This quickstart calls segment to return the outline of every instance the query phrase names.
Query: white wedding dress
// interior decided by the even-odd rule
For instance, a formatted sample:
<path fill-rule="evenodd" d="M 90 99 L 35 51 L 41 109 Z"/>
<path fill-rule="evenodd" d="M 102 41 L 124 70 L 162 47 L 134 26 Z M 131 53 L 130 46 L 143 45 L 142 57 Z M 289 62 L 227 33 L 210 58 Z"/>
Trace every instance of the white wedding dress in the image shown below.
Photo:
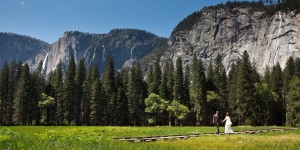
<path fill-rule="evenodd" d="M 229 116 L 226 116 L 224 120 L 225 121 L 226 119 L 225 128 L 225 132 L 223 133 L 233 133 L 232 127 L 232 123 L 231 120 Z"/>

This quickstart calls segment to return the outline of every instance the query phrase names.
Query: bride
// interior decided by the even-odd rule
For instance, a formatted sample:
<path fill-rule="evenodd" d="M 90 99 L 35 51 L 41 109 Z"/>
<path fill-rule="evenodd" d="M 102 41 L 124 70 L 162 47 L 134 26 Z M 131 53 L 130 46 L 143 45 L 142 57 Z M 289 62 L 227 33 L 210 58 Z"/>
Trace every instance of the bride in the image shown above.
<path fill-rule="evenodd" d="M 226 121 L 225 126 L 225 132 L 223 133 L 233 133 L 232 127 L 231 129 L 232 124 L 229 113 L 227 111 L 225 119 L 222 121 L 222 123 Z"/>

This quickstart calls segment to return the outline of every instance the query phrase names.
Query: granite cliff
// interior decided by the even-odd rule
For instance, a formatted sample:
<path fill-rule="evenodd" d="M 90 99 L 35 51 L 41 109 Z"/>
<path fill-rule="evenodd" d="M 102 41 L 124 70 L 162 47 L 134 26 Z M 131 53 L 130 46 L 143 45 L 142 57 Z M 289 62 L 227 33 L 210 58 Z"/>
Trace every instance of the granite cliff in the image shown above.
<path fill-rule="evenodd" d="M 193 55 L 195 54 L 200 58 L 206 62 L 214 60 L 218 53 L 223 57 L 223 63 L 228 71 L 232 63 L 242 56 L 243 51 L 248 51 L 251 60 L 256 66 L 261 74 L 266 66 L 273 67 L 278 61 L 283 68 L 289 56 L 300 57 L 300 14 L 293 11 L 284 11 L 286 12 L 276 11 L 271 13 L 261 9 L 256 9 L 254 5 L 253 7 L 236 7 L 232 8 L 226 7 L 208 7 L 185 18 L 175 29 L 169 39 L 167 48 L 161 58 L 164 61 L 175 61 L 178 56 L 182 57 L 184 65 L 190 63 Z M 184 28 L 181 26 L 188 26 Z"/>
<path fill-rule="evenodd" d="M 165 38 L 161 38 L 151 33 L 145 31 L 133 29 L 115 29 L 106 34 L 94 34 L 86 33 L 75 31 L 69 32 L 65 32 L 63 36 L 57 41 L 52 44 L 48 49 L 45 49 L 34 58 L 27 61 L 31 68 L 35 69 L 40 61 L 43 61 L 44 69 L 47 74 L 54 70 L 60 61 L 62 64 L 63 70 L 65 71 L 68 65 L 70 59 L 73 54 L 76 63 L 78 63 L 81 58 L 84 58 L 86 66 L 87 68 L 95 64 L 99 67 L 100 72 L 103 72 L 108 57 L 111 57 L 113 59 L 116 69 L 122 68 L 124 64 L 127 65 L 123 67 L 129 67 L 132 63 L 137 61 L 144 56 L 154 49 L 160 46 L 160 44 L 166 40 Z"/>

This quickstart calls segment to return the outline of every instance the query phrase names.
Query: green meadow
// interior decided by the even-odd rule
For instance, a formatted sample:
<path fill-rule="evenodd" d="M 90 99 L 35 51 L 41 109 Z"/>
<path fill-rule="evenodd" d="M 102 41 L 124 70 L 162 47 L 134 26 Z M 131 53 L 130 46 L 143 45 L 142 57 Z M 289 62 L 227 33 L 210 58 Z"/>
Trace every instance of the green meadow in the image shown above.
<path fill-rule="evenodd" d="M 103 150 L 110 149 L 146 150 L 150 149 L 167 150 L 171 150 L 176 149 L 180 150 L 185 149 L 191 150 L 206 149 L 249 149 L 300 149 L 300 130 L 277 131 L 273 132 L 250 134 L 228 135 L 207 135 L 185 139 L 165 141 L 147 142 L 137 143 L 113 140 L 116 137 L 151 136 L 164 135 L 187 134 L 207 133 L 216 131 L 214 127 L 131 127 L 114 127 L 110 126 L 104 127 L 96 126 L 94 127 L 86 126 L 12 126 L 6 127 L 2 126 L 0 129 L 0 149 L 8 150 L 15 149 L 41 149 L 50 150 L 63 149 L 67 150 L 72 149 L 99 149 Z M 234 131 L 262 129 L 274 128 L 276 127 L 261 127 L 241 126 L 239 127 L 233 127 Z M 221 131 L 225 130 L 221 127 Z"/>

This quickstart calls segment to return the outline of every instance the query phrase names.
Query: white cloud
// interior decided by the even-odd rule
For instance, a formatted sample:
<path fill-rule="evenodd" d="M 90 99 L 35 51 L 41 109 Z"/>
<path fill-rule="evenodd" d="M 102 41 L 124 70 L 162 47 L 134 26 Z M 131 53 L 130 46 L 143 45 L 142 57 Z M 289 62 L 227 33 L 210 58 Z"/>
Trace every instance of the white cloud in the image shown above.
<path fill-rule="evenodd" d="M 20 3 L 21 6 L 25 6 L 27 4 L 24 2 L 25 1 L 21 2 Z"/>

